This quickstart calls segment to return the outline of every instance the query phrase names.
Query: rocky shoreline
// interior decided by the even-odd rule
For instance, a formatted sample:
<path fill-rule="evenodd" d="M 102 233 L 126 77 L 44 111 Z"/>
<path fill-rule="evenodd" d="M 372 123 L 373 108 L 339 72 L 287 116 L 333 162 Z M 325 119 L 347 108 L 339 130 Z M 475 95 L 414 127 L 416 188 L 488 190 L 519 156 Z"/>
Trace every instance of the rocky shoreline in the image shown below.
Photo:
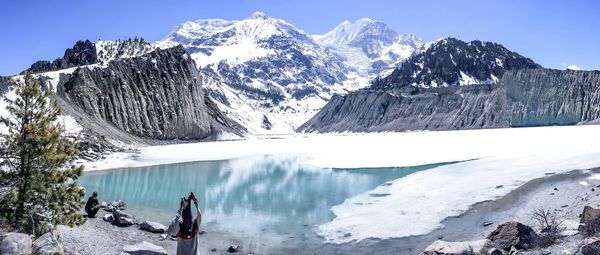
<path fill-rule="evenodd" d="M 444 240 L 437 241 L 425 249 L 425 254 L 470 254 L 437 251 L 432 253 L 435 249 L 464 248 L 474 244 L 487 244 L 487 250 L 475 250 L 475 254 L 521 254 L 528 255 L 551 254 L 597 254 L 595 253 L 582 253 L 582 247 L 591 242 L 595 242 L 597 233 L 585 234 L 585 229 L 596 223 L 598 215 L 594 214 L 590 216 L 588 212 L 600 212 L 592 207 L 600 207 L 600 175 L 596 174 L 598 169 L 586 171 L 573 171 L 569 173 L 556 175 L 549 173 L 547 177 L 529 182 L 506 196 L 497 200 L 479 204 L 475 206 L 468 212 L 455 219 L 446 219 L 446 229 L 451 230 L 460 221 L 468 221 L 472 223 L 461 227 L 466 228 L 472 227 L 477 230 L 463 236 L 439 236 Z M 535 232 L 530 234 L 540 238 L 544 234 L 534 216 L 535 211 L 540 209 L 546 210 L 555 216 L 560 223 L 560 230 L 554 244 L 548 245 L 542 245 L 539 240 L 530 242 L 531 247 L 516 247 L 511 251 L 511 247 L 503 247 L 509 249 L 491 253 L 489 245 L 494 242 L 488 241 L 494 233 L 503 227 L 502 222 L 521 223 L 525 226 L 530 227 Z M 513 233 L 520 233 L 519 238 L 523 238 L 523 232 L 514 230 Z M 467 230 L 459 228 L 455 231 L 459 233 Z M 479 228 L 472 224 L 479 224 Z"/>

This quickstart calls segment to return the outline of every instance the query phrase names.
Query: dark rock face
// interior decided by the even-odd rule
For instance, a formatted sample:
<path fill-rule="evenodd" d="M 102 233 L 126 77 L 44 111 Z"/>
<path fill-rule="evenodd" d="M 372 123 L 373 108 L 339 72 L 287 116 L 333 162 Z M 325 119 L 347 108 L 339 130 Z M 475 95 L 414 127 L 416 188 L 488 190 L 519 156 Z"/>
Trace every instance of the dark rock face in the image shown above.
<path fill-rule="evenodd" d="M 523 224 L 516 222 L 508 222 L 498 226 L 496 230 L 489 234 L 487 238 L 491 241 L 498 247 L 506 251 L 508 251 L 513 247 L 520 250 L 523 249 L 529 249 L 533 248 L 539 238 L 533 229 Z"/>
<path fill-rule="evenodd" d="M 298 131 L 313 132 L 356 131 L 446 130 L 559 125 L 570 125 L 593 122 L 600 119 L 600 110 L 593 106 L 600 104 L 600 71 L 566 71 L 543 69 L 520 69 L 506 72 L 497 85 L 474 85 L 434 89 L 422 89 L 411 87 L 388 89 L 365 89 L 343 96 L 333 97 L 326 106 L 311 119 L 300 127 Z"/>
<path fill-rule="evenodd" d="M 76 42 L 73 48 L 66 49 L 64 56 L 53 61 L 40 61 L 33 63 L 29 70 L 35 73 L 53 71 L 68 68 L 85 65 L 93 64 L 97 62 L 98 58 L 96 54 L 96 49 L 95 44 L 88 40 Z"/>
<path fill-rule="evenodd" d="M 9 86 L 13 85 L 12 84 L 11 81 L 11 77 L 8 77 L 0 76 L 0 94 L 5 94 L 8 90 Z"/>
<path fill-rule="evenodd" d="M 197 68 L 181 46 L 163 50 L 157 50 L 143 56 L 117 60 L 109 62 L 106 68 L 81 68 L 75 71 L 58 89 L 58 95 L 68 102 L 77 106 L 93 117 L 107 121 L 118 128 L 132 134 L 143 137 L 158 139 L 200 139 L 209 136 L 212 131 L 211 126 L 214 120 L 210 117 Z"/>
<path fill-rule="evenodd" d="M 506 70 L 542 68 L 530 59 L 509 50 L 497 43 L 474 41 L 467 43 L 454 38 L 445 38 L 434 43 L 425 51 L 411 57 L 390 75 L 374 82 L 373 87 L 378 88 L 387 88 L 408 86 L 431 87 L 440 87 L 484 83 L 495 83 L 495 79 L 500 79 Z M 463 78 L 463 74 L 467 76 L 470 78 Z"/>
<path fill-rule="evenodd" d="M 323 109 L 317 113 L 314 117 L 299 128 L 300 131 L 309 132 L 360 131 L 372 132 L 385 131 L 470 129 L 485 128 L 497 128 L 509 126 L 505 114 L 505 102 L 502 89 L 495 85 L 475 85 L 456 88 L 430 89 L 413 91 L 414 95 L 404 91 L 400 92 L 373 90 L 366 90 L 355 92 L 343 97 L 339 96 L 333 97 Z"/>
<path fill-rule="evenodd" d="M 600 209 L 596 209 L 589 206 L 585 206 L 583 211 L 581 215 L 580 222 L 579 231 L 582 235 L 587 236 L 595 235 L 600 232 Z"/>
<path fill-rule="evenodd" d="M 581 249 L 581 254 L 584 255 L 595 255 L 600 254 L 600 241 L 597 241 L 583 245 Z"/>

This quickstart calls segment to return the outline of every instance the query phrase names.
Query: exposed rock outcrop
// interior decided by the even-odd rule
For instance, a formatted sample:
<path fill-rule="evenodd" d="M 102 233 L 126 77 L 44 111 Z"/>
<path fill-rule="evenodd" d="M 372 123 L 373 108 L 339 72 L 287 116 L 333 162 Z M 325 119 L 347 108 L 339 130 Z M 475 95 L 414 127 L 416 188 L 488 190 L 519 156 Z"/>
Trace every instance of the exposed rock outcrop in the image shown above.
<path fill-rule="evenodd" d="M 224 126 L 236 129 L 230 120 L 226 119 L 212 103 L 206 100 L 202 86 L 202 82 L 195 65 L 182 47 L 178 46 L 164 50 L 158 49 L 142 56 L 115 60 L 108 63 L 106 68 L 79 68 L 71 74 L 63 74 L 58 89 L 58 94 L 66 103 L 75 105 L 93 118 L 103 120 L 128 133 L 147 138 L 158 139 L 201 139 L 206 138 Z"/>
<path fill-rule="evenodd" d="M 12 85 L 11 81 L 11 77 L 8 77 L 0 76 L 0 94 L 4 95 L 8 90 L 10 85 Z"/>
<path fill-rule="evenodd" d="M 507 72 L 502 79 L 502 84 L 505 88 L 510 118 L 510 126 L 515 127 L 559 125 L 573 125 L 595 121 L 600 118 L 600 75 L 600 71 L 582 71 L 539 69 L 535 70 L 522 70 Z"/>
<path fill-rule="evenodd" d="M 31 66 L 28 70 L 35 73 L 52 71 L 85 65 L 93 64 L 98 61 L 95 44 L 88 40 L 83 41 L 78 41 L 73 47 L 66 50 L 62 58 L 58 58 L 52 62 L 48 61 L 38 61 L 31 65 Z"/>
<path fill-rule="evenodd" d="M 589 236 L 600 233 L 600 209 L 596 209 L 590 206 L 585 206 L 580 219 L 580 225 L 578 231 L 585 236 Z"/>
<path fill-rule="evenodd" d="M 327 105 L 309 121 L 301 126 L 298 130 L 307 132 L 364 131 L 370 132 L 377 131 L 435 130 L 442 130 L 507 127 L 507 121 L 504 117 L 503 97 L 497 95 L 503 92 L 495 85 L 475 85 L 473 86 L 443 88 L 437 89 L 418 89 L 413 92 L 405 91 L 362 90 L 345 96 L 334 96 Z"/>
<path fill-rule="evenodd" d="M 506 72 L 500 82 L 495 85 L 475 85 L 437 89 L 398 88 L 394 89 L 365 89 L 343 96 L 333 97 L 327 105 L 309 121 L 298 129 L 305 132 L 379 131 L 434 130 L 448 130 L 555 125 L 571 125 L 596 122 L 600 117 L 600 108 L 594 107 L 600 103 L 600 71 L 566 71 L 543 69 L 523 69 Z"/>

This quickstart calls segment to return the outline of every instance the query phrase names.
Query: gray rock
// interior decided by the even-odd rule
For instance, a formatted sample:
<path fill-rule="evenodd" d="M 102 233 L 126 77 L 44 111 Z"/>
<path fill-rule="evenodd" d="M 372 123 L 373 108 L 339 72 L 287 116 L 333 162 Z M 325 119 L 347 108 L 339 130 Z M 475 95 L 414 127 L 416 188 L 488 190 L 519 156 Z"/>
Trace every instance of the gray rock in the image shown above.
<path fill-rule="evenodd" d="M 584 240 L 584 244 L 581 248 L 580 250 L 582 255 L 596 255 L 600 254 L 600 240 L 597 240 L 597 238 L 591 240 L 589 239 Z"/>
<path fill-rule="evenodd" d="M 240 250 L 240 246 L 236 245 L 231 245 L 233 246 L 229 246 L 227 250 L 227 252 L 232 253 L 239 252 Z"/>
<path fill-rule="evenodd" d="M 143 241 L 139 243 L 134 245 L 126 245 L 123 249 L 125 253 L 135 255 L 166 255 L 168 254 L 166 250 L 162 247 L 145 241 Z"/>
<path fill-rule="evenodd" d="M 115 210 L 112 215 L 113 217 L 113 222 L 120 226 L 130 226 L 136 223 L 134 221 L 133 219 L 133 216 L 129 214 L 119 210 Z"/>
<path fill-rule="evenodd" d="M 114 200 L 116 201 L 112 201 L 110 204 L 112 207 L 118 210 L 123 210 L 126 205 L 126 203 L 124 201 L 120 200 Z"/>
<path fill-rule="evenodd" d="M 503 253 L 500 249 L 494 248 L 490 248 L 492 249 L 487 250 L 487 255 L 503 255 Z"/>
<path fill-rule="evenodd" d="M 135 224 L 135 223 L 134 219 L 131 218 L 121 217 L 117 220 L 118 225 L 123 226 L 130 226 Z"/>
<path fill-rule="evenodd" d="M 31 254 L 32 250 L 32 240 L 30 236 L 25 234 L 19 233 L 7 233 L 0 244 L 0 254 L 7 255 L 27 255 Z"/>
<path fill-rule="evenodd" d="M 491 233 L 487 237 L 495 246 L 506 251 L 510 251 L 513 247 L 520 250 L 523 249 L 530 249 L 534 247 L 538 241 L 539 237 L 531 227 L 525 225 L 518 222 L 511 221 L 500 225 Z"/>
<path fill-rule="evenodd" d="M 579 232 L 586 236 L 594 235 L 595 234 L 600 233 L 600 209 L 596 209 L 590 206 L 585 206 L 580 218 Z"/>
<path fill-rule="evenodd" d="M 78 66 L 93 64 L 97 62 L 96 48 L 94 43 L 88 40 L 76 42 L 73 48 L 66 49 L 64 56 L 53 61 L 38 61 L 31 65 L 31 67 L 27 69 L 35 73 L 40 72 L 45 72 L 63 69 Z"/>
<path fill-rule="evenodd" d="M 109 205 L 103 209 L 106 211 L 109 212 L 115 212 L 113 211 L 117 210 L 113 205 Z"/>
<path fill-rule="evenodd" d="M 422 253 L 422 255 L 458 255 L 467 254 L 466 252 L 472 251 L 476 253 L 480 251 L 490 240 L 483 239 L 481 240 L 461 242 L 450 242 L 438 240 L 429 245 Z"/>
<path fill-rule="evenodd" d="M 61 255 L 65 253 L 64 247 L 59 238 L 53 233 L 49 232 L 41 236 L 33 242 L 33 253 L 31 254 L 38 255 Z"/>
<path fill-rule="evenodd" d="M 145 230 L 154 233 L 162 233 L 166 232 L 167 227 L 162 224 L 155 222 L 149 221 L 145 221 L 140 224 L 140 228 L 143 230 Z"/>
<path fill-rule="evenodd" d="M 446 130 L 560 125 L 569 125 L 600 122 L 600 109 L 594 106 L 600 103 L 600 71 L 567 71 L 544 69 L 524 69 L 506 71 L 497 85 L 474 85 L 458 87 L 424 89 L 412 87 L 388 88 L 367 88 L 342 96 L 334 96 L 315 116 L 298 128 L 298 131 L 308 132 L 367 131 Z"/>
<path fill-rule="evenodd" d="M 107 214 L 102 217 L 104 221 L 108 222 L 112 222 L 113 220 L 114 219 L 112 214 Z"/>

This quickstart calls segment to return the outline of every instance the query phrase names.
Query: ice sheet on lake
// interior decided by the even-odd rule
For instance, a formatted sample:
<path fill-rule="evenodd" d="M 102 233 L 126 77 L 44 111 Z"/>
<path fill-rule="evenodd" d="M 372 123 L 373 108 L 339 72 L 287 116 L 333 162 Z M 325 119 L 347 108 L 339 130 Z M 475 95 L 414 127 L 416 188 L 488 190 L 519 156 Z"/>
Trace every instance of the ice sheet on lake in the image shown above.
<path fill-rule="evenodd" d="M 600 142 L 594 139 L 600 131 L 600 126 L 574 126 L 570 127 L 555 127 L 454 131 L 432 132 L 350 134 L 303 134 L 263 138 L 253 138 L 245 140 L 195 143 L 144 147 L 132 157 L 128 154 L 119 154 L 109 157 L 110 165 L 99 161 L 87 170 L 143 166 L 207 160 L 216 160 L 236 158 L 247 156 L 272 154 L 307 155 L 310 159 L 307 163 L 322 167 L 350 168 L 377 167 L 412 166 L 443 162 L 459 161 L 499 155 L 520 155 L 535 152 L 551 151 L 556 147 L 572 145 L 582 149 L 587 148 L 593 152 L 598 150 Z"/>
<path fill-rule="evenodd" d="M 192 161 L 228 159 L 256 155 L 272 154 L 291 155 L 305 155 L 307 164 L 322 167 L 351 168 L 405 166 L 411 166 L 445 162 L 464 161 L 413 174 L 395 181 L 389 186 L 382 186 L 374 190 L 348 199 L 342 204 L 331 208 L 336 217 L 331 222 L 318 226 L 317 230 L 327 241 L 337 243 L 368 238 L 389 238 L 425 234 L 441 226 L 440 222 L 447 217 L 459 215 L 475 203 L 500 197 L 526 182 L 543 176 L 547 173 L 557 173 L 600 166 L 600 126 L 572 126 L 459 131 L 357 134 L 320 134 L 283 136 L 276 139 L 265 139 L 257 138 L 246 140 L 145 147 L 134 157 L 128 154 L 116 154 L 108 158 L 109 161 L 95 163 L 97 169 L 153 165 Z M 387 195 L 371 197 L 370 193 Z"/>

